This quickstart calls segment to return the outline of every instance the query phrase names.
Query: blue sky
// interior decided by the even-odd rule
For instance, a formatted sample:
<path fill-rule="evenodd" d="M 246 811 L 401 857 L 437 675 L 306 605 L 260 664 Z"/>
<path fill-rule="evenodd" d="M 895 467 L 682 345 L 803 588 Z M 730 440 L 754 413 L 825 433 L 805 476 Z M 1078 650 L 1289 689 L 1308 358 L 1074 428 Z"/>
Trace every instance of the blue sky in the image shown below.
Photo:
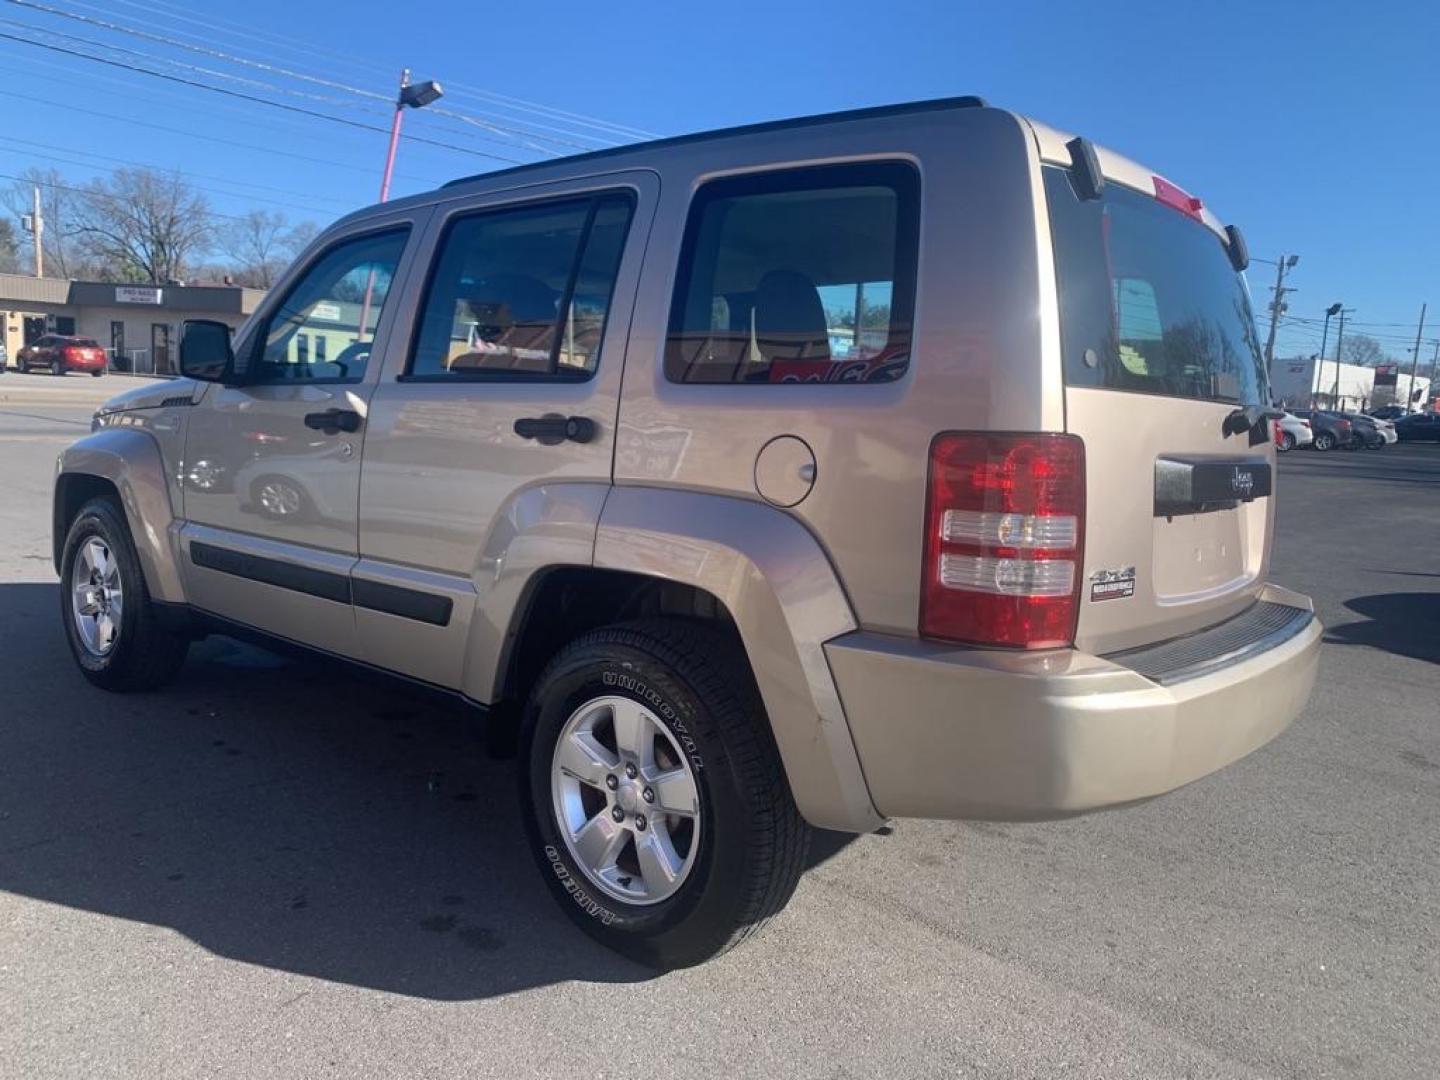
<path fill-rule="evenodd" d="M 1315 319 L 1335 299 L 1355 309 L 1354 324 L 1402 358 L 1422 299 L 1435 306 L 1426 341 L 1440 340 L 1440 142 L 1434 131 L 1440 99 L 1440 5 L 1432 3 L 1127 4 L 771 2 L 569 4 L 314 2 L 250 0 L 244 5 L 185 0 L 43 0 L 52 6 L 388 95 L 401 65 L 446 83 L 446 108 L 557 140 L 550 149 L 620 136 L 558 112 L 658 134 L 967 92 L 1091 137 L 1163 172 L 1245 231 L 1253 255 L 1299 254 L 1289 315 Z M 195 173 L 222 213 L 263 206 L 321 222 L 375 198 L 386 138 L 0 39 L 0 174 L 42 164 L 81 181 L 124 160 Z M 0 0 L 0 32 L 35 38 L 39 26 L 253 80 L 250 84 L 170 67 L 174 73 L 384 127 L 386 104 L 66 20 Z M 401 194 L 503 163 L 408 140 L 402 147 L 394 192 Z M 527 161 L 540 155 L 508 136 L 482 143 L 480 129 L 464 120 L 410 113 L 407 133 Z M 1316 351 L 1319 328 L 1297 321 L 1283 329 L 1277 354 Z M 1249 272 L 1258 310 L 1265 304 L 1274 268 L 1256 263 Z M 49 43 L 99 53 L 93 46 L 46 35 Z M 106 51 L 111 58 L 155 66 L 144 56 Z"/>

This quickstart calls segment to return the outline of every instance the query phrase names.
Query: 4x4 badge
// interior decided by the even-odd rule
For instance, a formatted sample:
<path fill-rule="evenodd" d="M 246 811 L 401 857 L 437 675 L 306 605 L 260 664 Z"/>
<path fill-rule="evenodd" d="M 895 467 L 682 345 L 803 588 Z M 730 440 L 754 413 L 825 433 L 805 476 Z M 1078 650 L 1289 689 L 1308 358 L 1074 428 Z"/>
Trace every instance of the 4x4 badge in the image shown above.
<path fill-rule="evenodd" d="M 1092 602 L 1125 598 L 1132 596 L 1135 590 L 1136 571 L 1133 566 L 1111 570 L 1097 570 L 1091 576 L 1090 598 Z"/>

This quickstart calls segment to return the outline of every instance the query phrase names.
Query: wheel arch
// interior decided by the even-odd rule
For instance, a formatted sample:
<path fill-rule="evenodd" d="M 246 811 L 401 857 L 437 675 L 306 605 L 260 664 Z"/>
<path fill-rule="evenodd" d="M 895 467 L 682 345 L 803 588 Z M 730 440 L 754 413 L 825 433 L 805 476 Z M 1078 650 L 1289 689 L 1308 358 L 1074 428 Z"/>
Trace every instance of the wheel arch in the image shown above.
<path fill-rule="evenodd" d="M 684 597 L 714 605 L 715 617 L 723 612 L 745 654 L 763 701 L 800 812 L 812 825 L 854 832 L 871 831 L 884 821 L 871 800 L 840 699 L 823 650 L 823 642 L 858 628 L 852 610 L 828 557 L 810 532 L 791 515 L 762 503 L 726 496 L 657 488 L 617 487 L 607 497 L 596 533 L 593 567 L 685 588 Z"/>
<path fill-rule="evenodd" d="M 133 429 L 105 429 L 78 441 L 60 453 L 52 501 L 52 556 L 58 574 L 67 531 L 78 510 L 94 497 L 112 497 L 124 515 L 151 597 L 162 603 L 183 603 L 185 598 L 172 538 L 175 519 L 163 458 L 153 438 Z"/>

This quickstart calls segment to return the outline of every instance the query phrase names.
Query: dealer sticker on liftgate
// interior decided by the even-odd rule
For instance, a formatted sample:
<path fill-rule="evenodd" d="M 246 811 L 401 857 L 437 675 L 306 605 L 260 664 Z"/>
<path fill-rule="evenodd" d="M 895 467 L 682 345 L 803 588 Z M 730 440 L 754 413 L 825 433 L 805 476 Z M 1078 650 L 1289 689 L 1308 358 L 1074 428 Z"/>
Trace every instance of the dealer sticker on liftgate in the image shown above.
<path fill-rule="evenodd" d="M 1132 596 L 1135 590 L 1136 572 L 1134 566 L 1112 570 L 1096 570 L 1091 577 L 1092 582 L 1090 596 L 1092 602 L 1125 598 Z"/>

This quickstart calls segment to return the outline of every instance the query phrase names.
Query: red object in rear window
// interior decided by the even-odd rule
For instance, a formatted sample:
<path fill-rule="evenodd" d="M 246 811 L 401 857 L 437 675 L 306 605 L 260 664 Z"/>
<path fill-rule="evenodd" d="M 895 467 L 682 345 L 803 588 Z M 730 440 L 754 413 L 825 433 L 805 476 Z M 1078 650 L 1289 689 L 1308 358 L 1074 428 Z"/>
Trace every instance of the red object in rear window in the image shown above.
<path fill-rule="evenodd" d="M 1189 194 L 1181 188 L 1160 176 L 1154 174 L 1153 179 L 1156 199 L 1163 204 L 1178 210 L 1197 220 L 1203 220 L 1202 213 L 1204 206 L 1202 200 Z"/>
<path fill-rule="evenodd" d="M 977 644 L 1029 648 L 1062 647 L 1073 642 L 1081 582 L 1085 491 L 1083 443 L 1076 436 L 1053 434 L 946 433 L 936 437 L 931 447 L 920 621 L 921 636 Z"/>

